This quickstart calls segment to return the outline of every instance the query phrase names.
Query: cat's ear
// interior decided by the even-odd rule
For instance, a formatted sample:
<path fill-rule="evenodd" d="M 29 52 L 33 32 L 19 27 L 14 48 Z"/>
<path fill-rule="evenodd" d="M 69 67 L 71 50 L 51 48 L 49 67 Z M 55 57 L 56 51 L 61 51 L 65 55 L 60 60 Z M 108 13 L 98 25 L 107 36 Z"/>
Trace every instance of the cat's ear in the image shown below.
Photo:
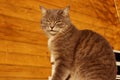
<path fill-rule="evenodd" d="M 43 16 L 45 16 L 47 12 L 47 9 L 45 7 L 41 6 L 40 7 L 41 11 Z"/>
<path fill-rule="evenodd" d="M 68 7 L 64 8 L 63 12 L 64 16 L 65 16 L 69 14 L 70 6 L 66 6 Z"/>

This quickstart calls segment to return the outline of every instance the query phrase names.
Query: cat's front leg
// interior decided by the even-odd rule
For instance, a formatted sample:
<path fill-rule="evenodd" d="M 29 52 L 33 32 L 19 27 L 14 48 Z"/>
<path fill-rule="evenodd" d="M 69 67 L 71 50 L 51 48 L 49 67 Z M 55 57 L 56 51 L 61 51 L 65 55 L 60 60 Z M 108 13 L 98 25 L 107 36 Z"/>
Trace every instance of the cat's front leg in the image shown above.
<path fill-rule="evenodd" d="M 49 75 L 48 80 L 51 80 L 51 76 L 50 77 Z"/>
<path fill-rule="evenodd" d="M 50 76 L 49 76 L 48 80 L 52 80 L 52 76 L 54 74 L 55 70 L 55 67 L 54 62 L 51 62 L 52 66 L 52 75 Z"/>
<path fill-rule="evenodd" d="M 65 65 L 67 64 L 62 63 L 56 64 L 55 63 L 55 68 L 54 66 L 55 70 L 51 78 L 51 80 L 66 80 L 70 73 L 69 68 Z"/>

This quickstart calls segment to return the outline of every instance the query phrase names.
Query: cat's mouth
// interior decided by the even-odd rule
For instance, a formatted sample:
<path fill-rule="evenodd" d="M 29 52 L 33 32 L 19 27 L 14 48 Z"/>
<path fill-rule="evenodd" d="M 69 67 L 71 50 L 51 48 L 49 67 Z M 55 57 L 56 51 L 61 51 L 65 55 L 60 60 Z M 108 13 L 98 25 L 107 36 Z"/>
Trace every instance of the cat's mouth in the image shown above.
<path fill-rule="evenodd" d="M 53 30 L 49 30 L 49 32 L 50 34 L 55 35 L 58 31 Z"/>
<path fill-rule="evenodd" d="M 55 32 L 56 31 L 52 29 L 49 31 L 51 31 Z"/>

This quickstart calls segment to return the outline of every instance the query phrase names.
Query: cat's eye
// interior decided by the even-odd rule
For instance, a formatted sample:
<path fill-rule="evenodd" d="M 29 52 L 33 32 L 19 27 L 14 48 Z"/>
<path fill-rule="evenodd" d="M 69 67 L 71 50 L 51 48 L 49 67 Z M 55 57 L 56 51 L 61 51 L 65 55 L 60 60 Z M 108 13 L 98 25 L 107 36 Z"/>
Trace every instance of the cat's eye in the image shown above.
<path fill-rule="evenodd" d="M 57 23 L 58 23 L 62 21 L 57 21 Z"/>
<path fill-rule="evenodd" d="M 49 22 L 49 20 L 46 20 L 46 22 Z"/>
<path fill-rule="evenodd" d="M 56 21 L 57 24 L 61 24 L 63 22 L 61 21 Z"/>

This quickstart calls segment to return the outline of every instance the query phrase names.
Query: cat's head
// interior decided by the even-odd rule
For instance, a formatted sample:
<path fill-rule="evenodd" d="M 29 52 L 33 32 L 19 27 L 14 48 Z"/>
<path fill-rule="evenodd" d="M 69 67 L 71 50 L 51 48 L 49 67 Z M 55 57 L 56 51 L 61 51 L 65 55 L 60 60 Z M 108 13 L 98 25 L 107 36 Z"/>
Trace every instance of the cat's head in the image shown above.
<path fill-rule="evenodd" d="M 70 7 L 68 5 L 66 8 L 62 9 L 47 9 L 43 7 L 40 7 L 41 9 L 42 14 L 41 25 L 42 28 L 48 36 L 53 36 L 57 34 L 66 30 L 68 30 L 66 29 L 70 27 L 68 26 L 72 23 L 70 23 L 69 12 Z"/>

